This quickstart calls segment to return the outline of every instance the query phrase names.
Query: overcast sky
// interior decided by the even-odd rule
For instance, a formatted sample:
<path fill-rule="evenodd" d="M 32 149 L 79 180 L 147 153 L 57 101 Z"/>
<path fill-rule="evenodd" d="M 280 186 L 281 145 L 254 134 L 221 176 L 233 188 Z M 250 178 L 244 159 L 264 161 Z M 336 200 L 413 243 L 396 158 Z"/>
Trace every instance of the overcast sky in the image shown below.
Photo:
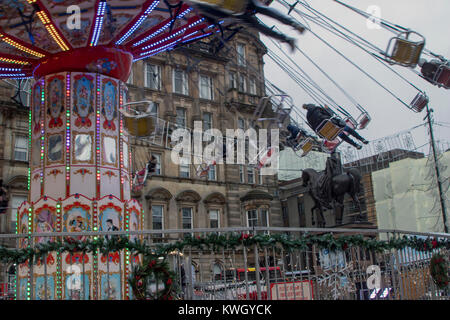
<path fill-rule="evenodd" d="M 396 134 L 400 131 L 406 130 L 422 123 L 425 113 L 417 114 L 408 109 L 369 78 L 334 52 L 308 31 L 303 36 L 269 18 L 259 15 L 262 20 L 271 27 L 274 23 L 290 35 L 297 38 L 297 45 L 309 55 L 358 101 L 370 114 L 372 121 L 368 128 L 359 132 L 368 139 L 372 140 Z M 449 26 L 450 0 L 435 0 L 431 1 L 419 0 L 343 0 L 347 3 L 365 11 L 372 5 L 380 6 L 382 18 L 418 32 L 426 38 L 426 49 L 450 58 L 450 45 Z M 395 93 L 408 104 L 418 92 L 362 50 L 335 36 L 315 24 L 310 23 L 312 30 L 328 41 L 339 50 Z M 384 50 L 393 34 L 385 30 L 369 29 L 365 18 L 331 0 L 308 0 L 310 5 Z M 448 142 L 450 137 L 450 90 L 433 86 L 406 68 L 394 65 L 395 70 L 402 74 L 430 96 L 430 105 L 435 111 L 435 121 L 447 123 L 447 127 L 436 126 L 436 139 Z M 269 58 L 265 57 L 265 75 L 268 80 L 274 83 L 293 97 L 296 105 L 300 108 L 303 103 L 315 102 Z M 340 104 L 356 118 L 360 113 L 342 93 L 298 52 L 290 56 Z M 428 142 L 427 131 L 423 127 L 413 131 L 416 147 Z M 281 57 L 283 56 L 279 49 L 267 38 L 262 36 L 263 42 Z M 275 1 L 272 6 L 286 12 L 284 7 Z M 285 52 L 289 51 L 287 44 L 282 46 Z M 298 9 L 304 11 L 303 6 L 297 5 Z M 292 13 L 294 17 L 298 18 L 298 14 Z"/>

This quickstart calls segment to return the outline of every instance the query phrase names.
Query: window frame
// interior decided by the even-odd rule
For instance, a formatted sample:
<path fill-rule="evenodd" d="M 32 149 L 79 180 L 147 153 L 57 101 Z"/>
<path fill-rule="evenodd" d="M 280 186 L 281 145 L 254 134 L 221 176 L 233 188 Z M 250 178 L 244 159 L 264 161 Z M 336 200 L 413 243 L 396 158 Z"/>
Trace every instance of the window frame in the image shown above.
<path fill-rule="evenodd" d="M 12 159 L 14 161 L 18 161 L 25 162 L 29 161 L 29 143 L 28 138 L 27 136 L 23 134 L 17 133 L 14 137 L 14 145 Z M 25 147 L 23 148 L 21 147 L 22 151 L 17 151 L 18 146 L 17 145 L 19 138 L 23 138 L 25 143 Z M 24 152 L 23 150 L 25 150 L 25 156 L 26 154 L 25 159 L 17 159 L 16 154 L 16 152 Z"/>
<path fill-rule="evenodd" d="M 151 208 L 152 230 L 159 230 L 163 231 L 164 229 L 164 205 L 160 204 L 153 204 L 152 203 Z M 155 229 L 154 224 L 155 226 L 155 223 L 154 216 L 155 218 L 153 207 L 161 207 L 161 229 Z M 164 234 L 162 233 L 160 234 L 154 234 L 157 235 L 164 236 Z"/>
<path fill-rule="evenodd" d="M 214 100 L 214 95 L 213 78 L 207 75 L 201 74 L 199 76 L 199 98 L 201 99 L 210 100 Z M 203 91 L 204 87 L 203 86 L 204 84 L 202 80 L 206 80 L 207 84 L 206 90 L 207 88 L 208 94 L 205 96 L 203 96 Z"/>
<path fill-rule="evenodd" d="M 149 63 L 145 63 L 144 72 L 144 87 L 149 89 L 154 90 L 160 91 L 162 86 L 162 79 L 161 75 L 162 71 L 162 67 L 160 65 L 156 64 Z M 157 73 L 157 79 L 156 88 L 151 86 L 150 86 L 148 74 L 150 66 L 152 67 L 156 67 Z"/>
<path fill-rule="evenodd" d="M 246 65 L 246 48 L 245 44 L 239 43 L 236 44 L 237 58 L 237 62 L 238 66 L 245 67 Z M 242 52 L 240 52 L 240 48 L 242 48 Z"/>
<path fill-rule="evenodd" d="M 194 229 L 193 211 L 194 211 L 192 207 L 181 207 L 181 229 L 186 230 L 190 230 Z M 190 228 L 184 228 L 184 209 L 189 209 L 190 211 Z"/>
<path fill-rule="evenodd" d="M 189 95 L 189 87 L 187 74 L 185 70 L 179 69 L 173 69 L 173 74 L 172 78 L 173 82 L 173 88 L 172 92 L 177 94 L 186 95 L 186 96 Z M 177 89 L 176 86 L 177 76 L 176 78 L 177 73 L 181 74 L 182 75 L 181 80 L 182 84 L 181 87 L 181 92 L 177 92 L 176 89 Z"/>

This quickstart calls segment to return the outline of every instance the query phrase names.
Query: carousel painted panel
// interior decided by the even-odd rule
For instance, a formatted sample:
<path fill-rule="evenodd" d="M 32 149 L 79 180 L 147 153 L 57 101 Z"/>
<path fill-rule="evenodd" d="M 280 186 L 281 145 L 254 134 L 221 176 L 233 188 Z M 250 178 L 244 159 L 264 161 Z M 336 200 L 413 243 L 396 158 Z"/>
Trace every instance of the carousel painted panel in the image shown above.
<path fill-rule="evenodd" d="M 32 202 L 36 201 L 41 198 L 41 187 L 42 189 L 41 180 L 41 175 L 43 175 L 43 170 L 41 169 L 36 169 L 31 172 L 30 183 L 30 189 L 29 193 L 30 195 L 30 199 Z"/>
<path fill-rule="evenodd" d="M 72 73 L 71 92 L 72 93 L 71 98 L 72 103 L 71 112 L 71 130 L 75 130 L 79 132 L 95 132 L 95 105 L 96 101 L 95 88 L 96 85 L 95 74 L 85 73 Z"/>
<path fill-rule="evenodd" d="M 122 295 L 123 287 L 121 279 L 122 278 L 120 273 L 109 273 L 102 271 L 99 272 L 100 280 L 99 284 L 100 296 L 100 300 L 122 300 Z"/>
<path fill-rule="evenodd" d="M 131 198 L 131 188 L 130 184 L 131 178 L 128 172 L 126 171 L 122 171 L 123 187 L 122 185 L 123 191 L 123 197 L 124 201 L 130 200 Z"/>
<path fill-rule="evenodd" d="M 62 202 L 62 232 L 86 232 L 92 230 L 92 216 L 93 218 L 92 200 L 82 195 L 76 194 L 69 197 Z M 68 237 L 77 240 L 85 240 L 89 237 L 85 236 L 76 236 L 72 237 Z"/>
<path fill-rule="evenodd" d="M 64 300 L 89 300 L 93 295 L 93 285 L 92 266 L 93 258 L 92 254 L 79 252 L 69 253 L 66 252 L 62 254 L 62 279 L 63 286 L 62 295 Z"/>
<path fill-rule="evenodd" d="M 59 73 L 57 74 L 46 76 L 45 109 L 46 129 L 46 133 L 62 132 L 65 128 L 66 118 L 65 110 L 66 100 L 66 73 Z"/>
<path fill-rule="evenodd" d="M 22 235 L 27 234 L 30 232 L 32 232 L 30 228 L 32 224 L 30 224 L 29 217 L 32 213 L 32 210 L 30 210 L 31 206 L 28 202 L 23 202 L 19 207 L 17 211 L 18 215 L 16 218 L 17 227 L 17 233 Z M 23 249 L 28 247 L 29 243 L 28 239 L 26 237 L 22 237 L 18 239 L 18 244 L 19 248 Z"/>
<path fill-rule="evenodd" d="M 48 273 L 45 275 L 38 275 L 34 272 L 33 283 L 33 294 L 34 292 L 33 300 L 55 300 L 56 294 L 56 272 L 53 273 Z"/>
<path fill-rule="evenodd" d="M 140 204 L 137 200 L 133 199 L 127 202 L 128 214 L 129 227 L 129 231 L 138 231 L 143 230 L 143 219 L 142 208 Z M 130 240 L 133 241 L 143 240 L 143 236 L 135 235 L 130 235 Z"/>
<path fill-rule="evenodd" d="M 96 170 L 95 166 L 79 165 L 71 166 L 70 185 L 71 194 L 82 194 L 88 197 L 95 198 L 96 181 L 95 170 Z"/>
<path fill-rule="evenodd" d="M 108 77 L 101 77 L 101 80 L 100 87 L 101 85 L 100 110 L 101 115 L 100 120 L 100 127 L 102 132 L 108 135 L 112 135 L 117 136 L 120 128 L 119 121 L 119 114 L 118 110 L 119 104 L 119 100 L 118 81 Z"/>
<path fill-rule="evenodd" d="M 65 165 L 57 166 L 46 167 L 44 171 L 44 194 L 56 198 L 64 198 L 66 195 L 66 188 Z"/>
<path fill-rule="evenodd" d="M 33 90 L 32 101 L 32 114 L 31 133 L 32 137 L 31 146 L 31 158 L 30 164 L 32 169 L 36 168 L 41 166 L 41 138 L 42 134 L 41 125 L 41 121 L 44 109 L 43 104 L 43 85 L 39 80 L 34 86 Z"/>
<path fill-rule="evenodd" d="M 37 233 L 48 233 L 57 232 L 59 228 L 57 225 L 58 221 L 57 210 L 57 200 L 49 197 L 43 197 L 34 204 L 33 213 L 33 230 Z M 43 244 L 55 241 L 55 237 L 50 237 L 40 236 L 34 238 L 34 244 Z"/>
<path fill-rule="evenodd" d="M 120 201 L 117 197 L 113 196 L 105 196 L 98 201 L 98 207 L 99 217 L 98 221 L 99 225 L 99 231 L 118 231 L 123 230 L 124 203 Z M 110 239 L 112 236 L 105 236 L 106 239 Z"/>
<path fill-rule="evenodd" d="M 102 167 L 100 170 L 100 193 L 101 197 L 107 196 L 112 194 L 119 197 L 120 195 L 120 175 L 119 170 L 112 169 L 110 168 L 106 168 Z"/>

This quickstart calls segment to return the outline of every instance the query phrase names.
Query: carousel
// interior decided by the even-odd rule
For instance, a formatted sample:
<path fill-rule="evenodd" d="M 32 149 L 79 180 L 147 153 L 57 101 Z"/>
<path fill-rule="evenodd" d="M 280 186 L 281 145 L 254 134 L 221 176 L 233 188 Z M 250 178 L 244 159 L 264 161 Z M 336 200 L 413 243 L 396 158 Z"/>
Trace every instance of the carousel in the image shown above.
<path fill-rule="evenodd" d="M 129 196 L 132 183 L 130 144 L 128 134 L 124 127 L 126 112 L 121 112 L 125 105 L 126 84 L 133 61 L 140 60 L 189 42 L 209 36 L 218 30 L 218 26 L 210 23 L 187 4 L 179 1 L 139 0 L 78 1 L 44 0 L 3 0 L 0 12 L 0 79 L 34 79 L 31 93 L 32 101 L 29 118 L 29 143 L 30 157 L 28 201 L 22 204 L 18 210 L 17 234 L 48 233 L 61 233 L 62 237 L 27 237 L 18 241 L 18 248 L 32 248 L 39 244 L 71 237 L 66 233 L 93 231 L 134 231 L 143 229 L 143 211 L 141 205 Z M 53 252 L 42 262 L 35 265 L 24 263 L 18 266 L 16 299 L 130 299 L 132 294 L 127 279 L 130 272 L 130 260 L 139 257 L 131 257 L 128 251 L 111 253 L 107 256 L 100 253 L 76 254 Z M 75 270 L 83 270 L 81 284 L 75 288 L 70 280 Z M 88 236 L 76 235 L 73 239 L 82 240 Z"/>

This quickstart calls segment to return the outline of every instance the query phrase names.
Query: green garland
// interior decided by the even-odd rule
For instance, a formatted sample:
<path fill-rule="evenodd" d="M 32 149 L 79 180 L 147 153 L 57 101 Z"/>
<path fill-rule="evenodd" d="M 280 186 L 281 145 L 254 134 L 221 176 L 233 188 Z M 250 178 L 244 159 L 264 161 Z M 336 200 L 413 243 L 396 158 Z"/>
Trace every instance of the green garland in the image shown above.
<path fill-rule="evenodd" d="M 109 240 L 99 238 L 92 240 L 78 241 L 66 238 L 64 242 L 58 241 L 38 244 L 33 248 L 13 249 L 0 246 L 0 261 L 6 263 L 14 263 L 21 264 L 28 260 L 32 261 L 42 260 L 48 253 L 56 251 L 61 253 L 66 252 L 73 253 L 77 252 L 92 253 L 98 250 L 103 254 L 129 249 L 132 255 L 141 254 L 145 256 L 165 256 L 170 252 L 188 247 L 195 249 L 221 252 L 222 249 L 235 249 L 240 246 L 251 247 L 257 245 L 261 248 L 281 246 L 286 251 L 299 250 L 305 250 L 311 245 L 316 245 L 320 248 L 326 248 L 333 251 L 338 250 L 345 250 L 351 247 L 357 247 L 382 252 L 386 250 L 412 248 L 421 251 L 430 251 L 437 248 L 450 249 L 450 240 L 422 239 L 411 237 L 393 238 L 388 241 L 364 238 L 363 235 L 342 236 L 336 237 L 332 234 L 318 235 L 305 235 L 296 239 L 286 234 L 275 234 L 271 235 L 261 234 L 252 235 L 231 233 L 225 234 L 212 234 L 194 237 L 189 234 L 182 240 L 167 244 L 160 244 L 155 247 L 151 247 L 142 241 L 131 241 L 126 237 L 115 237 Z"/>
<path fill-rule="evenodd" d="M 145 256 L 142 265 L 134 266 L 133 271 L 128 280 L 133 292 L 135 299 L 140 300 L 173 300 L 176 296 L 176 292 L 174 284 L 176 277 L 175 273 L 169 270 L 169 266 L 164 257 L 155 255 Z M 157 280 L 155 284 L 162 282 L 164 285 L 164 289 L 153 293 L 148 288 L 149 280 Z"/>
<path fill-rule="evenodd" d="M 430 272 L 433 279 L 433 280 L 438 287 L 438 288 L 443 289 L 447 288 L 447 287 L 449 283 L 449 273 L 448 269 L 449 269 L 447 262 L 445 258 L 442 254 L 436 254 L 431 258 L 430 265 Z"/>

